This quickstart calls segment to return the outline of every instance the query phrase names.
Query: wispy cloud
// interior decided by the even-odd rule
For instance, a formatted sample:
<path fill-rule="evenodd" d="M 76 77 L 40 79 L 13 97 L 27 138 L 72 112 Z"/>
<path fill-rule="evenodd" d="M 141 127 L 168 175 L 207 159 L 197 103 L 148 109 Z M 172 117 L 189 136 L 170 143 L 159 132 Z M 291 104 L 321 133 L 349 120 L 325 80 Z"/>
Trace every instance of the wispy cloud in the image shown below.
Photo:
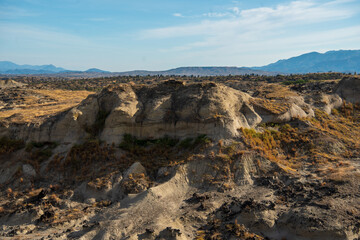
<path fill-rule="evenodd" d="M 89 18 L 85 19 L 88 21 L 97 22 L 104 22 L 109 21 L 112 19 L 110 18 L 102 17 L 104 18 L 100 17 L 97 17 L 99 18 Z"/>
<path fill-rule="evenodd" d="M 213 18 L 217 18 L 230 17 L 237 17 L 241 12 L 239 8 L 237 7 L 231 7 L 233 8 L 229 8 L 228 11 L 220 12 L 214 12 L 204 13 L 202 16 Z"/>
<path fill-rule="evenodd" d="M 249 61 L 243 65 L 259 62 L 259 55 L 266 55 L 266 52 L 271 52 L 274 56 L 274 51 L 294 54 L 304 51 L 325 48 L 322 46 L 350 46 L 360 38 L 360 23 L 347 24 L 347 26 L 332 26 L 332 23 L 337 23 L 342 20 L 350 19 L 357 14 L 356 10 L 344 3 L 349 3 L 354 0 L 335 0 L 320 3 L 314 0 L 301 0 L 279 5 L 272 7 L 264 7 L 242 10 L 236 7 L 230 9 L 222 15 L 208 15 L 202 20 L 186 25 L 181 25 L 145 30 L 140 33 L 140 38 L 147 39 L 167 40 L 173 38 L 181 38 L 187 40 L 158 50 L 165 53 L 173 52 L 183 53 L 189 58 L 203 58 L 210 59 L 215 56 L 228 58 L 233 61 L 241 56 L 246 56 Z"/>
<path fill-rule="evenodd" d="M 185 17 L 180 13 L 174 13 L 173 16 L 176 17 Z"/>
<path fill-rule="evenodd" d="M 0 6 L 0 19 L 14 19 L 22 17 L 30 17 L 37 16 L 38 14 L 34 12 L 31 12 L 25 9 L 13 6 Z"/>
<path fill-rule="evenodd" d="M 203 16 L 210 17 L 218 17 L 216 18 L 228 16 L 231 14 L 227 12 L 211 12 L 209 13 L 204 13 Z"/>
<path fill-rule="evenodd" d="M 230 34 L 235 34 L 247 32 L 252 33 L 255 31 L 271 31 L 296 25 L 304 25 L 332 21 L 342 19 L 349 18 L 356 12 L 350 8 L 343 8 L 339 7 L 339 1 L 346 1 L 344 0 L 337 0 L 321 4 L 314 1 L 294 1 L 288 4 L 283 5 L 279 5 L 273 8 L 267 7 L 241 10 L 236 7 L 232 8 L 232 16 L 237 15 L 237 17 L 227 17 L 230 13 L 208 13 L 207 16 L 221 16 L 226 18 L 215 20 L 204 20 L 200 22 L 187 25 L 174 26 L 147 30 L 141 32 L 141 37 L 146 38 L 157 38 L 155 39 L 189 36 L 218 36 Z"/>

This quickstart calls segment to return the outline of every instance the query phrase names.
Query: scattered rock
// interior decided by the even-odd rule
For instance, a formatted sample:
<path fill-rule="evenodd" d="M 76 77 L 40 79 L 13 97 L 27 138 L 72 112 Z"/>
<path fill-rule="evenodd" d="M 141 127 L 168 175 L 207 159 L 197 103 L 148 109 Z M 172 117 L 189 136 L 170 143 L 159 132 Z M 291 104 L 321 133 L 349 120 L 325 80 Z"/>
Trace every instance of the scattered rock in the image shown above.
<path fill-rule="evenodd" d="M 23 173 L 25 176 L 30 177 L 34 177 L 36 176 L 36 172 L 34 168 L 29 164 L 24 164 L 22 167 Z"/>
<path fill-rule="evenodd" d="M 174 229 L 170 227 L 165 228 L 167 229 L 162 230 L 159 234 L 155 239 L 158 240 L 178 240 L 181 235 L 181 233 L 179 229 Z"/>
<path fill-rule="evenodd" d="M 135 175 L 143 174 L 146 175 L 146 169 L 142 166 L 140 162 L 137 162 L 133 163 L 129 169 L 124 173 L 124 179 L 128 179 L 130 175 L 134 176 Z"/>

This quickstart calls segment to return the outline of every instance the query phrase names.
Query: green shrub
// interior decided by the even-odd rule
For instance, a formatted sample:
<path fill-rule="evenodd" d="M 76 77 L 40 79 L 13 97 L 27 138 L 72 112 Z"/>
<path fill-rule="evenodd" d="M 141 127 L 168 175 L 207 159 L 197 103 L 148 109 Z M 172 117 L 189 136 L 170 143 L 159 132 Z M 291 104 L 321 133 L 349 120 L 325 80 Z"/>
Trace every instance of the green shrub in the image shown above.
<path fill-rule="evenodd" d="M 192 147 L 193 145 L 194 139 L 192 138 L 185 138 L 185 139 L 179 142 L 179 147 L 182 148 L 186 149 Z"/>
<path fill-rule="evenodd" d="M 51 151 L 58 146 L 58 143 L 45 141 L 46 142 L 31 142 L 27 144 L 25 150 L 30 153 L 30 161 L 40 163 L 52 156 L 53 152 Z"/>
<path fill-rule="evenodd" d="M 195 146 L 200 145 L 204 145 L 208 144 L 212 142 L 210 138 L 205 134 L 201 134 L 203 135 L 200 135 L 195 139 L 194 144 Z"/>

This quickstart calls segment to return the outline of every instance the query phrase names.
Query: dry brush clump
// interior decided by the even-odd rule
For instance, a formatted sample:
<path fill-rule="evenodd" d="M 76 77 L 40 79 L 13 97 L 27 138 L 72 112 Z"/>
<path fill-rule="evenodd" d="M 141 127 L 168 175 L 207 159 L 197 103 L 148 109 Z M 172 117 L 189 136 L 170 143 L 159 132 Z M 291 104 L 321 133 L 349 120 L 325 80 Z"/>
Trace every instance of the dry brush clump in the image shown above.
<path fill-rule="evenodd" d="M 214 218 L 209 221 L 207 225 L 198 230 L 195 239 L 198 240 L 220 240 L 231 239 L 254 240 L 263 240 L 263 237 L 252 232 L 242 224 L 239 224 L 236 219 L 232 222 L 223 222 L 222 219 Z"/>
<path fill-rule="evenodd" d="M 58 143 L 54 142 L 30 142 L 26 144 L 25 150 L 28 154 L 27 158 L 25 162 L 30 164 L 34 167 L 37 172 L 40 168 L 40 164 L 47 160 L 48 159 L 53 155 L 53 151 L 58 145 Z"/>
<path fill-rule="evenodd" d="M 129 194 L 129 193 L 133 194 L 135 193 L 139 193 L 145 190 L 151 186 L 151 182 L 148 176 L 147 177 L 144 173 L 140 173 L 138 174 L 130 174 L 127 179 L 124 179 L 121 183 L 122 187 L 124 190 L 125 194 Z"/>
<path fill-rule="evenodd" d="M 359 154 L 360 144 L 360 123 L 358 117 L 360 114 L 360 108 L 358 104 L 354 105 L 350 103 L 344 103 L 342 107 L 336 111 L 333 111 L 334 115 L 329 115 L 324 112 L 320 110 L 315 110 L 315 117 L 309 120 L 310 124 L 311 124 L 315 131 L 321 132 L 336 139 L 341 142 L 345 146 L 347 151 L 344 150 L 343 157 L 353 157 L 350 155 L 355 155 Z"/>
<path fill-rule="evenodd" d="M 105 144 L 101 145 L 101 143 L 97 140 L 89 140 L 82 144 L 74 145 L 68 153 L 65 159 L 60 164 L 61 169 L 64 173 L 65 178 L 69 179 L 74 178 L 79 181 L 86 179 L 94 179 L 97 174 L 101 174 L 101 172 L 106 172 L 107 163 L 112 163 L 116 161 L 113 146 L 109 146 Z"/>
<path fill-rule="evenodd" d="M 127 152 L 121 157 L 120 162 L 121 168 L 124 170 L 131 166 L 135 162 L 140 162 L 147 170 L 149 174 L 154 176 L 159 168 L 181 164 L 191 159 L 191 156 L 195 154 L 210 143 L 212 141 L 205 135 L 200 135 L 195 138 L 188 138 L 181 140 L 167 136 L 157 139 L 139 139 L 134 136 L 127 134 L 125 134 L 122 141 L 119 146 L 119 147 Z"/>
<path fill-rule="evenodd" d="M 302 156 L 309 154 L 313 146 L 307 133 L 302 132 L 288 124 L 280 125 L 278 130 L 269 129 L 265 129 L 261 132 L 254 129 L 240 129 L 242 133 L 244 143 L 251 149 L 255 150 L 259 153 L 265 158 L 273 162 L 279 163 L 287 167 L 285 170 L 294 170 L 298 165 L 297 159 L 301 159 Z"/>
<path fill-rule="evenodd" d="M 22 149 L 25 145 L 24 141 L 22 140 L 13 139 L 6 137 L 1 137 L 0 140 L 0 154 L 8 154 L 20 149 Z"/>
<path fill-rule="evenodd" d="M 274 114 L 282 114 L 288 111 L 291 106 L 292 105 L 288 103 L 283 101 L 270 100 L 266 99 L 254 98 L 255 99 L 251 99 L 251 103 L 255 105 L 256 107 L 264 109 Z"/>

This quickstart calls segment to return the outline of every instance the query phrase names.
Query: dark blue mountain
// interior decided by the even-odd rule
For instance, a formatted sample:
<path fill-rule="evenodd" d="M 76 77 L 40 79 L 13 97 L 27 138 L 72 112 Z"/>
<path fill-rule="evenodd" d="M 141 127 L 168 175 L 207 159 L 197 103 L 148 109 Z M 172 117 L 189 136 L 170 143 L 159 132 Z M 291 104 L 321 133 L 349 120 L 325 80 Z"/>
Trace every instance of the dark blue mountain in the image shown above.
<path fill-rule="evenodd" d="M 109 71 L 105 71 L 97 68 L 91 68 L 83 72 L 90 73 L 111 73 Z"/>
<path fill-rule="evenodd" d="M 67 71 L 63 68 L 57 67 L 53 65 L 20 65 L 7 61 L 0 61 L 0 73 L 11 74 L 30 74 L 57 73 L 65 71 Z"/>
<path fill-rule="evenodd" d="M 295 57 L 284 60 L 280 60 L 275 63 L 270 64 L 262 67 L 252 67 L 255 69 L 266 71 L 278 72 L 287 73 L 302 73 L 331 72 L 343 72 L 347 73 L 360 72 L 360 50 L 340 50 L 338 51 L 329 51 L 325 53 L 312 52 Z"/>

